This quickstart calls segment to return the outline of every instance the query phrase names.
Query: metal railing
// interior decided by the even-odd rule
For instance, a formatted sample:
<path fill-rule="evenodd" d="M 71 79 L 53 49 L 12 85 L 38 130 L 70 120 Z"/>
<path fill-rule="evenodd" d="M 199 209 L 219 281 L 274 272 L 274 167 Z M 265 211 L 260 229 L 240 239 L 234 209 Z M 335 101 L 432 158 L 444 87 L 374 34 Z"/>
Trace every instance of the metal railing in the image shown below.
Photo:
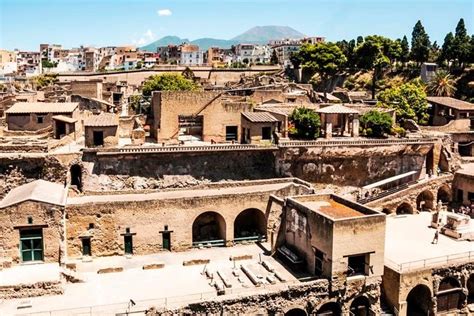
<path fill-rule="evenodd" d="M 410 271 L 423 269 L 441 266 L 445 265 L 458 264 L 462 264 L 474 261 L 474 251 L 470 251 L 461 253 L 448 255 L 444 256 L 436 257 L 413 261 L 401 263 L 396 263 L 389 259 L 385 259 L 385 265 L 394 270 L 401 273 Z"/>
<path fill-rule="evenodd" d="M 279 142 L 278 147 L 309 147 L 332 146 L 358 146 L 362 145 L 381 146 L 389 145 L 408 144 L 420 144 L 433 143 L 439 140 L 438 138 L 428 137 L 423 138 L 411 139 L 367 139 L 351 140 L 347 139 L 335 140 L 326 140 L 304 141 L 283 141 Z"/>
<path fill-rule="evenodd" d="M 221 145 L 218 144 L 214 145 L 190 146 L 175 146 L 153 147 L 127 147 L 121 148 L 99 149 L 84 149 L 83 152 L 97 152 L 98 155 L 123 154 L 158 153 L 185 152 L 206 152 L 225 151 L 248 150 L 276 150 L 278 147 L 271 146 L 267 146 L 244 144 L 223 144 Z"/>
<path fill-rule="evenodd" d="M 265 293 L 272 290 L 283 291 L 289 290 L 291 286 L 295 286 L 302 283 L 297 280 L 294 280 L 283 283 L 272 284 L 264 283 L 258 287 L 240 288 L 225 288 L 225 295 L 217 295 L 216 291 L 203 292 L 179 296 L 171 296 L 159 298 L 143 300 L 133 300 L 135 304 L 132 308 L 130 301 L 111 304 L 95 305 L 73 308 L 63 309 L 47 310 L 28 313 L 27 309 L 17 309 L 17 315 L 54 316 L 74 315 L 81 316 L 109 316 L 135 314 L 140 314 L 144 315 L 152 307 L 159 311 L 164 311 L 179 308 L 194 303 L 224 298 L 230 298 L 238 296 L 253 295 Z"/>

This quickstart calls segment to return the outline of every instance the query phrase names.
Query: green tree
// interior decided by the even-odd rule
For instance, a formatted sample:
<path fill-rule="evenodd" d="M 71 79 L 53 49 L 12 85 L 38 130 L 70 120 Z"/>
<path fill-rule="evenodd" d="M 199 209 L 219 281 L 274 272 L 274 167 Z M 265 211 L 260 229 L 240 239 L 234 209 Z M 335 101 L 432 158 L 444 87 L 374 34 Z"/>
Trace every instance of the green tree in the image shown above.
<path fill-rule="evenodd" d="M 409 61 L 410 55 L 410 50 L 408 41 L 406 36 L 403 36 L 403 37 L 400 43 L 401 47 L 400 60 L 404 65 Z"/>
<path fill-rule="evenodd" d="M 190 91 L 197 90 L 198 86 L 192 81 L 185 78 L 181 75 L 177 74 L 164 74 L 160 75 L 154 75 L 149 77 L 144 83 L 142 87 L 142 91 L 145 96 L 149 96 L 154 91 Z"/>
<path fill-rule="evenodd" d="M 326 99 L 327 90 L 331 85 L 335 75 L 342 70 L 347 60 L 340 48 L 334 43 L 326 42 L 328 43 L 320 43 L 313 45 L 309 44 L 303 45 L 298 53 L 300 58 L 303 69 L 309 72 L 310 75 L 319 74 L 322 80 L 324 87 L 324 95 Z"/>
<path fill-rule="evenodd" d="M 378 137 L 382 137 L 390 132 L 392 127 L 393 123 L 392 117 L 387 113 L 376 110 L 371 110 L 363 115 L 360 119 L 361 125 L 367 136 Z"/>
<path fill-rule="evenodd" d="M 355 54 L 356 42 L 355 40 L 345 41 L 347 40 L 343 40 L 336 43 L 337 45 L 341 50 L 345 56 L 347 60 L 346 65 L 346 67 L 350 68 L 354 68 L 355 66 Z"/>
<path fill-rule="evenodd" d="M 446 62 L 449 68 L 449 66 L 451 61 L 455 58 L 454 53 L 454 36 L 452 32 L 450 32 L 444 37 L 444 42 L 442 46 L 441 51 L 438 62 L 441 64 L 441 63 Z"/>
<path fill-rule="evenodd" d="M 56 67 L 58 63 L 56 62 L 51 62 L 48 60 L 44 59 L 40 62 L 42 63 L 42 67 L 45 68 L 52 68 Z"/>
<path fill-rule="evenodd" d="M 289 130 L 290 134 L 298 138 L 305 139 L 314 139 L 318 137 L 320 132 L 320 128 L 321 124 L 319 115 L 313 110 L 303 107 L 299 107 L 294 109 L 289 118 L 290 121 L 294 127 Z"/>
<path fill-rule="evenodd" d="M 444 96 L 449 97 L 453 96 L 456 91 L 456 87 L 455 86 L 456 82 L 453 78 L 448 72 L 443 70 L 438 70 L 428 84 L 428 90 L 431 95 L 438 96 Z"/>
<path fill-rule="evenodd" d="M 401 122 L 407 119 L 412 119 L 421 124 L 427 124 L 429 116 L 428 111 L 429 106 L 428 105 L 425 87 L 420 84 L 413 82 L 409 82 L 383 91 L 378 94 L 378 100 L 377 105 L 381 107 L 391 108 L 396 110 L 397 121 Z"/>
<path fill-rule="evenodd" d="M 453 53 L 458 62 L 458 66 L 464 68 L 465 63 L 469 61 L 472 47 L 471 46 L 471 39 L 467 32 L 464 21 L 461 17 L 456 27 L 455 34 L 453 42 Z"/>
<path fill-rule="evenodd" d="M 411 43 L 411 56 L 413 60 L 420 64 L 427 61 L 429 56 L 430 48 L 430 42 L 429 37 L 424 28 L 420 20 L 418 20 L 413 29 Z"/>
<path fill-rule="evenodd" d="M 357 46 L 361 45 L 364 41 L 364 38 L 362 36 L 358 36 L 356 40 L 356 42 Z"/>
<path fill-rule="evenodd" d="M 278 65 L 279 64 L 279 60 L 275 49 L 274 51 L 273 49 L 270 61 L 270 64 L 274 65 Z"/>
<path fill-rule="evenodd" d="M 373 71 L 372 80 L 372 98 L 375 99 L 376 87 L 376 83 L 381 75 L 383 70 L 386 66 L 390 64 L 390 60 L 385 54 L 385 52 L 389 51 L 388 45 L 390 45 L 390 40 L 380 36 L 375 35 L 371 36 L 367 36 L 362 44 L 356 48 L 356 54 L 357 64 L 360 68 Z"/>

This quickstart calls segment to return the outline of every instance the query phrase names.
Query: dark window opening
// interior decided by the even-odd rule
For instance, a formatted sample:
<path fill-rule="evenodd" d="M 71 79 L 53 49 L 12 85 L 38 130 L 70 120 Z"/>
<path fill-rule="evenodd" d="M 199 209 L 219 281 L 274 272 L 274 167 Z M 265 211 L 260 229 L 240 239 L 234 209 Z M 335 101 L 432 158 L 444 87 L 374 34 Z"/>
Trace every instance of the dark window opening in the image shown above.
<path fill-rule="evenodd" d="M 318 276 L 322 276 L 323 272 L 324 253 L 321 251 L 317 249 L 316 248 L 315 257 L 315 275 Z"/>
<path fill-rule="evenodd" d="M 226 141 L 237 141 L 238 127 L 236 126 L 226 126 Z"/>
<path fill-rule="evenodd" d="M 367 254 L 364 254 L 360 255 L 352 256 L 348 257 L 348 276 L 363 275 L 367 275 L 366 270 L 367 265 L 366 260 Z"/>
<path fill-rule="evenodd" d="M 91 256 L 91 242 L 90 238 L 83 238 L 82 241 L 82 252 L 83 256 Z"/>
<path fill-rule="evenodd" d="M 93 145 L 96 146 L 103 146 L 104 144 L 104 142 L 103 131 L 93 131 Z"/>
<path fill-rule="evenodd" d="M 37 122 L 38 124 L 42 124 L 44 122 L 44 118 L 42 116 L 38 116 L 37 118 Z"/>
<path fill-rule="evenodd" d="M 262 130 L 262 139 L 265 140 L 271 140 L 271 132 L 272 128 L 270 127 L 263 127 Z"/>

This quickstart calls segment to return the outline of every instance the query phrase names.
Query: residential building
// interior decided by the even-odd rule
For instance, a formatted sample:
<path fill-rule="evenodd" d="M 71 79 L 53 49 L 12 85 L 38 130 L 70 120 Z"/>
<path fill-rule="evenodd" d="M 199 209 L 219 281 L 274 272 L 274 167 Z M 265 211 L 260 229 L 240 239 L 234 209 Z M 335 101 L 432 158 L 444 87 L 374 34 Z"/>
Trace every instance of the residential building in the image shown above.
<path fill-rule="evenodd" d="M 190 44 L 184 44 L 179 47 L 181 51 L 179 64 L 181 65 L 190 66 L 196 66 L 203 65 L 204 63 L 204 58 L 203 53 L 199 48 L 199 46 Z"/>

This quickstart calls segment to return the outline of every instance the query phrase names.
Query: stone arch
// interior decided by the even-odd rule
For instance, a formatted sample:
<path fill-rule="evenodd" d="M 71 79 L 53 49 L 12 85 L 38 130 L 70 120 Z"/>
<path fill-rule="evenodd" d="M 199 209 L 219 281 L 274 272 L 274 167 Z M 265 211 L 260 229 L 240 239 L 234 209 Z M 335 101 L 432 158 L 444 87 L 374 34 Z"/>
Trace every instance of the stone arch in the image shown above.
<path fill-rule="evenodd" d="M 474 274 L 471 274 L 467 281 L 466 288 L 467 286 L 468 294 L 468 304 L 474 304 Z"/>
<path fill-rule="evenodd" d="M 286 316 L 307 316 L 308 314 L 305 310 L 305 309 L 297 307 L 298 308 L 292 308 L 288 310 L 283 314 Z"/>
<path fill-rule="evenodd" d="M 192 229 L 192 239 L 193 243 L 210 241 L 221 240 L 226 241 L 226 223 L 224 217 L 218 213 L 213 211 L 207 211 L 197 216 L 193 222 Z"/>
<path fill-rule="evenodd" d="M 405 202 L 404 202 L 397 207 L 396 212 L 397 215 L 406 214 L 413 214 L 414 212 L 413 208 L 409 203 Z"/>
<path fill-rule="evenodd" d="M 238 214 L 234 221 L 234 238 L 262 238 L 266 237 L 266 233 L 267 227 L 265 215 L 261 210 L 254 208 L 250 208 L 244 210 Z"/>
<path fill-rule="evenodd" d="M 327 302 L 318 308 L 315 315 L 326 316 L 338 316 L 342 315 L 342 311 L 341 306 L 339 303 L 335 302 Z"/>
<path fill-rule="evenodd" d="M 418 284 L 410 290 L 406 299 L 407 303 L 407 315 L 433 315 L 432 310 L 432 296 L 430 288 L 424 284 Z"/>
<path fill-rule="evenodd" d="M 437 201 L 440 201 L 440 199 L 442 203 L 448 203 L 452 201 L 452 193 L 450 187 L 446 184 L 440 187 L 437 192 Z"/>
<path fill-rule="evenodd" d="M 434 196 L 432 192 L 428 190 L 425 190 L 418 194 L 416 201 L 416 206 L 417 210 L 422 211 L 430 211 L 434 210 Z"/>
<path fill-rule="evenodd" d="M 82 183 L 83 185 L 82 176 L 82 169 L 81 165 L 77 164 L 73 164 L 70 168 L 70 183 L 72 186 L 76 186 L 78 189 L 78 190 L 82 191 Z"/>
<path fill-rule="evenodd" d="M 371 306 L 369 299 L 365 296 L 361 295 L 363 296 L 356 297 L 352 302 L 350 306 L 350 311 L 351 315 L 356 316 L 369 316 L 370 304 Z"/>
<path fill-rule="evenodd" d="M 451 277 L 445 277 L 440 283 L 438 288 L 437 297 L 437 312 L 444 312 L 461 309 L 465 299 L 465 295 L 460 282 L 457 278 L 449 276 Z"/>

